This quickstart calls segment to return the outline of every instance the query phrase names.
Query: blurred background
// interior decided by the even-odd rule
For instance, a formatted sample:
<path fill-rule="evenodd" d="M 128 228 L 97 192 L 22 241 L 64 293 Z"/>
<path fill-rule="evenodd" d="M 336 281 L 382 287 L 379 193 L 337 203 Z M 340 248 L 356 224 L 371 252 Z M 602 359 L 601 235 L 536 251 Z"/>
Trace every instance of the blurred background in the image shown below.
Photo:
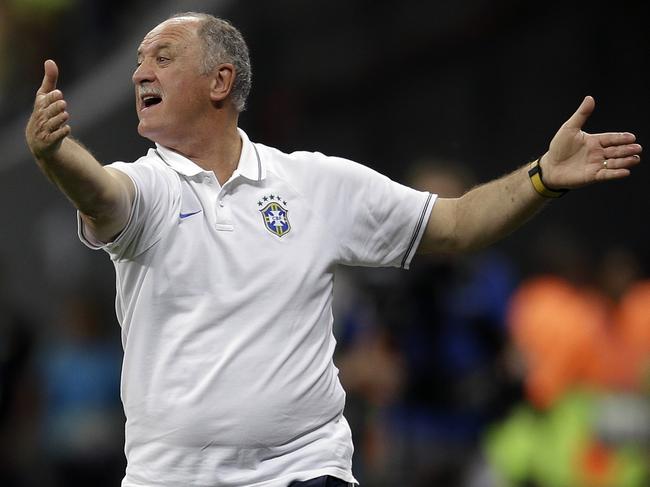
<path fill-rule="evenodd" d="M 77 239 L 75 214 L 68 202 L 38 171 L 25 146 L 23 133 L 46 58 L 56 59 L 60 69 L 59 86 L 66 95 L 74 134 L 103 162 L 136 160 L 152 143 L 137 136 L 131 80 L 137 45 L 147 32 L 174 11 L 201 10 L 232 20 L 249 42 L 253 66 L 253 91 L 239 123 L 253 140 L 285 150 L 315 150 L 356 160 L 411 186 L 452 197 L 542 155 L 555 131 L 590 93 L 598 105 L 585 130 L 592 132 L 629 130 L 648 143 L 650 3 L 638 1 L 599 2 L 487 0 L 449 2 L 322 0 L 232 1 L 0 0 L 0 198 L 4 221 L 0 246 L 0 486 L 118 486 L 123 472 L 123 419 L 119 397 L 120 339 L 113 309 L 114 273 L 107 255 L 86 249 Z M 338 347 L 336 359 L 348 397 L 346 412 L 355 440 L 354 472 L 364 487 L 396 486 L 505 487 L 647 487 L 650 483 L 650 231 L 647 218 L 649 169 L 641 165 L 631 178 L 572 192 L 551 204 L 531 223 L 490 249 L 461 257 L 417 256 L 410 271 L 341 268 L 334 297 Z"/>

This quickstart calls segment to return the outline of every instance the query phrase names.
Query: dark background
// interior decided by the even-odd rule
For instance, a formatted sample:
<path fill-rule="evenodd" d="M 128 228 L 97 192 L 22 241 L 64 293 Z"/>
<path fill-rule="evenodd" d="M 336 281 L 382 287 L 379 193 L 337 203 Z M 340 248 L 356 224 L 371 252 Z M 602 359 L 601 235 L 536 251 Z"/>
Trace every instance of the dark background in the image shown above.
<path fill-rule="evenodd" d="M 253 68 L 253 89 L 240 123 L 251 139 L 286 151 L 313 150 L 358 161 L 407 184 L 410 169 L 416 161 L 428 160 L 466 167 L 480 183 L 502 175 L 544 154 L 554 133 L 588 94 L 596 99 L 596 110 L 584 129 L 589 132 L 633 131 L 641 144 L 648 144 L 650 9 L 648 2 L 625 0 L 613 2 L 462 0 L 457 2 L 313 0 L 241 1 L 167 1 L 0 0 L 0 207 L 4 209 L 0 253 L 3 304 L 32 323 L 34 350 L 58 336 L 58 324 L 70 297 L 83 290 L 94 297 L 108 337 L 119 346 L 119 331 L 111 313 L 114 285 L 112 264 L 102 252 L 92 252 L 77 242 L 75 213 L 65 198 L 42 176 L 25 147 L 23 133 L 46 58 L 56 59 L 60 70 L 59 86 L 68 99 L 73 133 L 104 163 L 136 160 L 153 144 L 137 135 L 131 80 L 137 45 L 147 32 L 174 11 L 203 10 L 233 21 L 249 43 Z M 636 258 L 642 276 L 647 276 L 650 252 L 648 169 L 642 162 L 629 178 L 579 190 L 549 204 L 534 221 L 493 247 L 510 258 L 518 280 L 541 272 L 560 271 L 567 259 L 552 259 L 563 252 L 588 267 L 597 267 L 609 250 L 622 248 Z M 374 278 L 359 277 L 365 292 Z"/>

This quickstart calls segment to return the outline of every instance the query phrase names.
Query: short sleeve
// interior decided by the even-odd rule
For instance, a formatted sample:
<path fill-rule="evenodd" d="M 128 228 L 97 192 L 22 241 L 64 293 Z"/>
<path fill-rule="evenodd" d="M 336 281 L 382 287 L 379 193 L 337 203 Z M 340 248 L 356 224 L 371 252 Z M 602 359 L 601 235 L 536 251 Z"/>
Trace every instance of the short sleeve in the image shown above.
<path fill-rule="evenodd" d="M 376 266 L 390 266 L 408 269 L 426 227 L 436 196 L 430 193 L 418 191 L 398 183 L 365 166 L 348 160 L 328 156 L 328 163 L 335 175 L 333 182 L 335 186 L 331 190 L 335 197 L 330 200 L 332 207 L 327 213 L 330 227 L 337 228 L 340 246 L 340 262 L 349 265 Z"/>
<path fill-rule="evenodd" d="M 127 224 L 120 234 L 111 242 L 105 244 L 95 240 L 78 213 L 78 229 L 79 237 L 84 244 L 93 249 L 103 249 L 110 255 L 113 260 L 132 259 L 146 251 L 157 243 L 174 220 L 173 215 L 177 214 L 180 201 L 180 185 L 177 174 L 161 164 L 146 159 L 142 159 L 133 163 L 116 162 L 107 166 L 125 173 L 133 182 L 135 187 L 135 197 Z"/>

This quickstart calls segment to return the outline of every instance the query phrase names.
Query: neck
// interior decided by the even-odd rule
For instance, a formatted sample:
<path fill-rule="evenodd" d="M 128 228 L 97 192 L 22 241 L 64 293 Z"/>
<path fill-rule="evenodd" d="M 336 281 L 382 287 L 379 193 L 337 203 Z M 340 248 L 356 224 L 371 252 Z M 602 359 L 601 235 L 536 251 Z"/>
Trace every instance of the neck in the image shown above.
<path fill-rule="evenodd" d="M 240 158 L 242 147 L 242 142 L 237 129 L 237 121 L 235 117 L 230 123 L 213 125 L 208 125 L 210 129 L 192 135 L 181 142 L 168 146 L 191 160 L 200 167 L 205 170 L 214 172 L 220 184 L 225 184 L 237 167 Z"/>

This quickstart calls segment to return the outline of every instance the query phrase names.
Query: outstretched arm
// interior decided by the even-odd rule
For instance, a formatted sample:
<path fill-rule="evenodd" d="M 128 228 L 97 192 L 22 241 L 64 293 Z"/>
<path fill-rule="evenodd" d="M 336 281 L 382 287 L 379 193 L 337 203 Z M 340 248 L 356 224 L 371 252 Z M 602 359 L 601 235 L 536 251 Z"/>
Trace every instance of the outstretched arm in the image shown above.
<path fill-rule="evenodd" d="M 536 190 L 528 174 L 529 168 L 528 164 L 503 177 L 472 189 L 460 198 L 440 198 L 434 206 L 418 252 L 458 252 L 478 249 L 502 238 L 518 227 L 538 211 L 549 200 Z M 551 141 L 549 149 L 541 158 L 539 164 L 543 175 L 541 181 L 544 186 L 552 190 L 577 188 L 598 181 L 628 177 L 631 168 L 640 161 L 641 146 L 635 143 L 635 135 L 626 132 L 618 133 L 588 134 L 581 129 L 595 108 L 594 98 L 587 96 L 579 108 L 562 126 Z"/>
<path fill-rule="evenodd" d="M 36 94 L 33 112 L 26 127 L 26 141 L 41 170 L 68 198 L 80 212 L 85 223 L 97 239 L 106 243 L 117 235 L 126 225 L 135 193 L 135 189 L 131 180 L 124 174 L 119 171 L 104 168 L 82 145 L 70 138 L 71 129 L 68 123 L 69 117 L 66 102 L 61 91 L 56 89 L 58 74 L 58 66 L 51 60 L 46 60 L 44 67 L 44 78 Z"/>

